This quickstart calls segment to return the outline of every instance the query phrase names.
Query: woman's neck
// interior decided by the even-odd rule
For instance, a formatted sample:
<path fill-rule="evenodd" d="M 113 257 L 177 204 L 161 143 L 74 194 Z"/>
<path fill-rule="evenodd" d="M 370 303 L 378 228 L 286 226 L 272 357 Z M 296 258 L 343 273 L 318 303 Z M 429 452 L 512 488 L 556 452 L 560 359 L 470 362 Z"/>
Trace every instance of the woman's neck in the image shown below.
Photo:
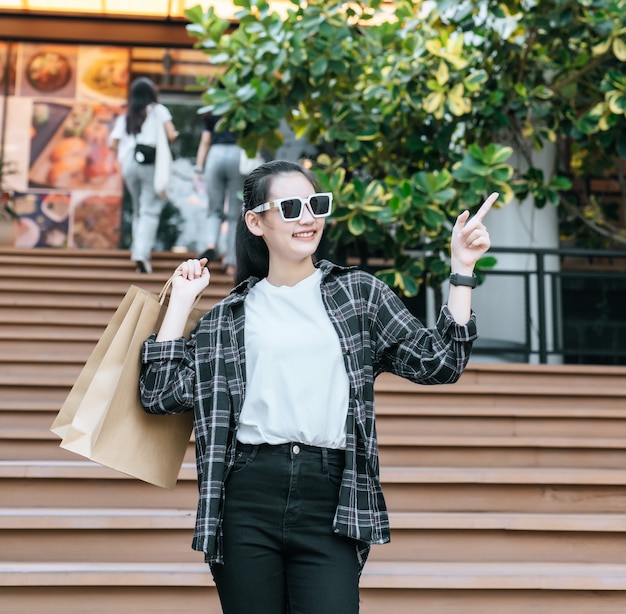
<path fill-rule="evenodd" d="M 287 262 L 282 261 L 278 263 L 272 263 L 270 258 L 269 270 L 266 280 L 272 285 L 277 287 L 282 286 L 294 286 L 314 273 L 315 269 L 312 259 L 307 259 L 298 263 Z"/>

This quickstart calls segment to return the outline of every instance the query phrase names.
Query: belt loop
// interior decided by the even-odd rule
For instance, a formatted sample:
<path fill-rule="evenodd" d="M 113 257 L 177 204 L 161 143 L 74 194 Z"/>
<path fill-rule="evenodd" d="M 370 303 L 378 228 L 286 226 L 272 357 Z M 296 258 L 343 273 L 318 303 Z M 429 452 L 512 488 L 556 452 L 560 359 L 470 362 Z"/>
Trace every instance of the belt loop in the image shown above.
<path fill-rule="evenodd" d="M 324 474 L 328 474 L 328 450 L 326 447 L 322 448 L 322 470 Z"/>
<path fill-rule="evenodd" d="M 255 444 L 251 446 L 251 448 L 249 456 L 249 461 L 254 461 L 258 453 L 260 446 L 261 445 Z"/>

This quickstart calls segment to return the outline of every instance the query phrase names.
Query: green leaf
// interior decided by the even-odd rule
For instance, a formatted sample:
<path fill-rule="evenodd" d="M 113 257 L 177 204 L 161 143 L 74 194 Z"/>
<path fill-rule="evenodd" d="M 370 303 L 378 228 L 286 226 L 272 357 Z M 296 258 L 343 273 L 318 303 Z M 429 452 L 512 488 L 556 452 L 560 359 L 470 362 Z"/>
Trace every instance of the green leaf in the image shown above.
<path fill-rule="evenodd" d="M 622 62 L 626 62 L 626 42 L 620 38 L 616 38 L 613 42 L 613 47 L 612 45 L 613 52 L 616 58 Z"/>
<path fill-rule="evenodd" d="M 432 207 L 427 207 L 423 209 L 423 218 L 425 222 L 429 227 L 434 228 L 438 228 L 445 222 L 446 218 L 442 211 L 436 208 Z"/>
<path fill-rule="evenodd" d="M 568 191 L 572 189 L 572 183 L 568 177 L 554 176 L 550 182 L 550 186 L 557 190 L 562 191 Z"/>
<path fill-rule="evenodd" d="M 491 269 L 496 266 L 498 261 L 495 257 L 491 256 L 482 256 L 476 263 L 476 268 L 483 269 Z"/>
<path fill-rule="evenodd" d="M 400 273 L 399 278 L 399 286 L 403 291 L 404 295 L 408 297 L 413 297 L 417 295 L 419 291 L 419 283 L 416 279 L 411 276 L 404 273 Z"/>
<path fill-rule="evenodd" d="M 360 215 L 357 214 L 348 219 L 348 229 L 351 234 L 356 237 L 361 236 L 365 231 L 365 222 L 364 218 Z"/>
<path fill-rule="evenodd" d="M 328 66 L 328 60 L 324 57 L 318 57 L 314 62 L 311 67 L 311 74 L 316 77 L 320 77 L 326 73 Z"/>
<path fill-rule="evenodd" d="M 362 130 L 358 133 L 356 138 L 360 141 L 372 141 L 377 139 L 380 137 L 380 133 L 376 127 L 369 127 L 371 128 L 366 128 Z"/>
<path fill-rule="evenodd" d="M 204 12 L 202 6 L 199 4 L 185 10 L 184 13 L 185 17 L 192 23 L 198 23 L 198 24 L 202 22 L 204 17 Z"/>

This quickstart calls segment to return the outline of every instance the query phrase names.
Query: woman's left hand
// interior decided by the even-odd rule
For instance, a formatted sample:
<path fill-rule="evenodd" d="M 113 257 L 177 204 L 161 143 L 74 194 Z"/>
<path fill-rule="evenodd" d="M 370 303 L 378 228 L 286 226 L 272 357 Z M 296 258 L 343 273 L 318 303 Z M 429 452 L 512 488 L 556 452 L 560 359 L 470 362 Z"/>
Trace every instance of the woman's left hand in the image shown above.
<path fill-rule="evenodd" d="M 473 217 L 469 219 L 470 212 L 466 210 L 458 216 L 452 231 L 451 246 L 451 270 L 455 273 L 471 275 L 477 262 L 490 247 L 489 233 L 483 223 L 485 217 L 498 197 L 498 193 L 494 192 L 487 199 Z"/>

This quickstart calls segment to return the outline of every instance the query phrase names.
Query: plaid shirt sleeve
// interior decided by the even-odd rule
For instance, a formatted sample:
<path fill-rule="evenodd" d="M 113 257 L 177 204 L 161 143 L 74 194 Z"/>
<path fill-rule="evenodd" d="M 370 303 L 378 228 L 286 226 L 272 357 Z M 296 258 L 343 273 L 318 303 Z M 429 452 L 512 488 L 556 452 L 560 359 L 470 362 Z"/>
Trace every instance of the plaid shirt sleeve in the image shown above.
<path fill-rule="evenodd" d="M 385 370 L 419 384 L 444 384 L 453 383 L 459 379 L 469 359 L 473 341 L 478 337 L 474 312 L 466 324 L 459 324 L 453 318 L 447 306 L 443 306 L 435 328 L 426 328 L 404 305 L 388 286 L 379 282 L 372 286 L 373 294 L 370 298 L 369 305 L 374 311 L 372 336 L 375 354 L 374 361 L 376 375 Z"/>
<path fill-rule="evenodd" d="M 194 406 L 194 395 L 195 373 L 194 366 L 190 359 L 193 355 L 188 352 L 188 345 L 195 341 L 187 341 L 183 338 L 161 342 L 155 341 L 156 334 L 152 334 L 144 343 L 142 354 L 142 366 L 139 384 L 141 402 L 146 412 L 154 414 L 174 414 L 192 410 Z"/>

